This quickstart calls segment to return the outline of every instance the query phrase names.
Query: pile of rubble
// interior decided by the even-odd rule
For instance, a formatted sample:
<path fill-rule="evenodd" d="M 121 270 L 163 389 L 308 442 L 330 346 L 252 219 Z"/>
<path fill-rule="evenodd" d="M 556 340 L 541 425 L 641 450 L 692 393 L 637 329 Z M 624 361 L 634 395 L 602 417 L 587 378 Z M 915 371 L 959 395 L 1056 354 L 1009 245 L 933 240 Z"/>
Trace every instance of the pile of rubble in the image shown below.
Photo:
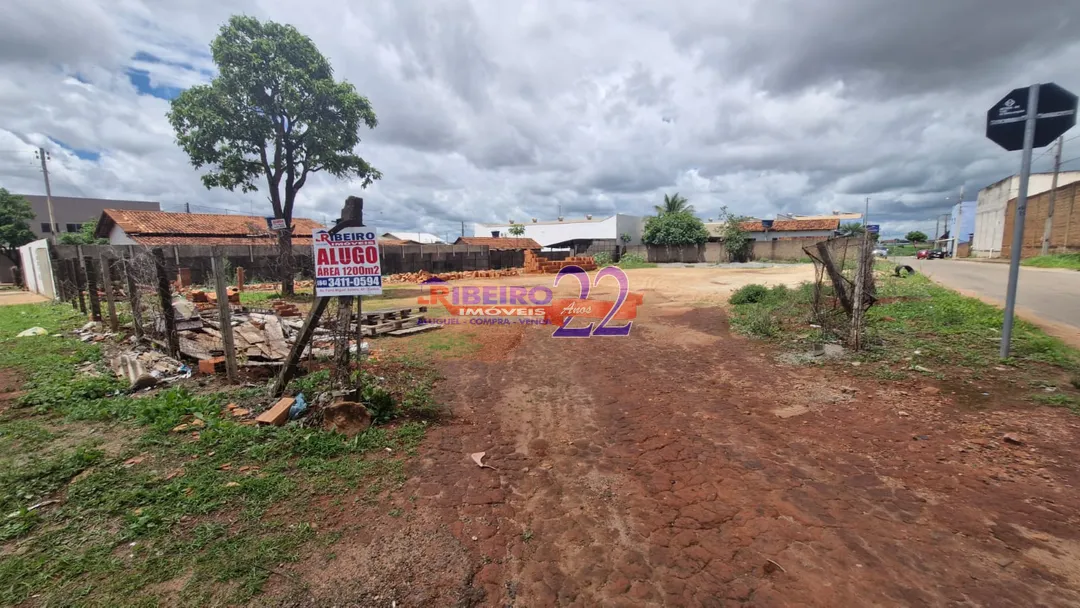
<path fill-rule="evenodd" d="M 186 298 L 195 304 L 198 310 L 211 310 L 217 307 L 217 295 L 214 291 L 209 292 L 199 289 L 193 289 L 186 292 Z M 240 305 L 239 290 L 233 287 L 226 287 L 228 303 L 239 306 Z"/>
<path fill-rule="evenodd" d="M 522 269 L 517 268 L 510 269 L 465 271 L 459 271 L 433 274 L 423 270 L 411 273 L 403 273 L 388 275 L 383 278 L 383 284 L 406 283 L 421 283 L 434 278 L 446 281 L 464 279 L 487 278 L 495 278 L 522 275 Z"/>

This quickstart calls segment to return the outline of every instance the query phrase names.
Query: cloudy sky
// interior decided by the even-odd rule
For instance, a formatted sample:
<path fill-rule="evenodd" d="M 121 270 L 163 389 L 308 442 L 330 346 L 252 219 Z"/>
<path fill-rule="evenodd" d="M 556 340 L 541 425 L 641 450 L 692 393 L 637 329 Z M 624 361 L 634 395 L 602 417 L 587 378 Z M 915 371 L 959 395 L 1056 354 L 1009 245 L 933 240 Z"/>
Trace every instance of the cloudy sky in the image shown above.
<path fill-rule="evenodd" d="M 1080 13 L 1073 0 L 819 0 L 666 0 L 423 1 L 395 0 L 285 2 L 281 0 L 8 0 L 0 23 L 0 186 L 22 193 L 44 192 L 33 150 L 40 145 L 50 151 L 53 192 L 60 195 L 156 200 L 172 210 L 184 205 L 267 213 L 266 194 L 207 191 L 177 145 L 165 116 L 170 97 L 215 75 L 207 47 L 221 25 L 236 12 L 292 24 L 315 41 L 337 73 L 370 99 L 379 117 L 379 128 L 363 134 L 358 152 L 383 172 L 384 178 L 363 192 L 358 184 L 330 179 L 311 180 L 299 196 L 297 216 L 335 217 L 346 195 L 363 195 L 369 221 L 384 229 L 419 230 L 455 237 L 461 222 L 525 219 L 612 213 L 646 214 L 666 191 L 688 196 L 704 220 L 724 205 L 746 216 L 860 210 L 869 195 L 872 215 L 889 235 L 929 226 L 964 184 L 969 200 L 984 186 L 1019 170 L 1019 153 L 1007 153 L 983 137 L 985 111 L 1012 88 L 1051 80 L 1080 93 Z M 1065 144 L 1066 168 L 1080 169 L 1080 139 Z M 1035 170 L 1049 170 L 1052 153 L 1037 158 Z"/>

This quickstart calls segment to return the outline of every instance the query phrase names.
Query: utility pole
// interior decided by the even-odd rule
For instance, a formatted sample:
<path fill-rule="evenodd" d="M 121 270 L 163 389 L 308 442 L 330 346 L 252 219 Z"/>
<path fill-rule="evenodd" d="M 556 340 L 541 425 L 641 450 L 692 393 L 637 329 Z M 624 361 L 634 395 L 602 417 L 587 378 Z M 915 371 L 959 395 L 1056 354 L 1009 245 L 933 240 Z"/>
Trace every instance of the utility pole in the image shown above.
<path fill-rule="evenodd" d="M 465 236 L 465 232 L 464 221 L 461 221 L 461 236 L 463 237 Z"/>
<path fill-rule="evenodd" d="M 191 213 L 190 209 L 190 205 L 189 202 L 185 202 L 185 213 L 189 214 Z"/>
<path fill-rule="evenodd" d="M 1056 189 L 1058 185 L 1058 179 L 1061 162 L 1062 149 L 1063 145 L 1063 135 L 1058 140 L 1055 154 L 1054 167 L 1051 189 L 1049 193 L 1048 210 L 1047 217 L 1045 222 L 1041 248 L 1041 255 L 1047 255 L 1049 250 L 1053 220 L 1055 209 Z"/>
<path fill-rule="evenodd" d="M 868 228 L 868 211 L 869 207 L 870 197 L 866 197 L 865 204 L 865 208 L 864 212 L 863 221 L 864 233 Z"/>
<path fill-rule="evenodd" d="M 957 256 L 960 236 L 958 232 L 961 228 L 962 224 L 962 210 L 964 195 L 964 186 L 962 185 L 960 189 L 956 226 L 954 228 L 954 232 L 958 233 L 953 235 L 953 245 L 952 258 L 956 260 Z"/>
<path fill-rule="evenodd" d="M 54 212 L 51 197 L 51 191 L 47 163 L 47 155 L 43 147 L 39 147 L 38 151 L 38 155 L 40 159 L 44 180 L 49 218 L 50 234 L 54 245 L 58 243 L 57 231 L 57 227 L 54 216 Z"/>

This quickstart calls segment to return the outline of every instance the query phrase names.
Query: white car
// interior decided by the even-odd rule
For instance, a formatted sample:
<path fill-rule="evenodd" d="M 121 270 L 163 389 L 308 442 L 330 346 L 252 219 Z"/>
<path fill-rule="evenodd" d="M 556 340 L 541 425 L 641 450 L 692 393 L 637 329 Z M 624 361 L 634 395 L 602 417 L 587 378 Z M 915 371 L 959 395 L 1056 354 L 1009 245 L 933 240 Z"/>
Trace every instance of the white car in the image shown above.
<path fill-rule="evenodd" d="M 887 249 L 883 247 L 873 249 L 873 255 L 876 257 L 887 258 L 889 254 Z"/>

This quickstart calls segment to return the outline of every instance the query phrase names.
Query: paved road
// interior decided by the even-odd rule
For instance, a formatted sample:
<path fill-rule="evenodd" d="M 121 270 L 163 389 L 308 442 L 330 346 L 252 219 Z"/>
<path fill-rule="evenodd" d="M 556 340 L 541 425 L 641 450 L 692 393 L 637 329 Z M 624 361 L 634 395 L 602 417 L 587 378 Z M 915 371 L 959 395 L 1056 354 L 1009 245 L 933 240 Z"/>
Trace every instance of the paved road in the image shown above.
<path fill-rule="evenodd" d="M 1021 268 L 1018 287 L 1017 312 L 1021 317 L 1038 317 L 1029 319 L 1034 322 L 1041 320 L 1070 326 L 1080 332 L 1080 272 L 1069 270 Z M 915 260 L 911 258 L 902 258 L 905 262 L 937 282 L 967 293 L 1004 306 L 1008 275 L 1008 264 L 946 260 Z"/>

